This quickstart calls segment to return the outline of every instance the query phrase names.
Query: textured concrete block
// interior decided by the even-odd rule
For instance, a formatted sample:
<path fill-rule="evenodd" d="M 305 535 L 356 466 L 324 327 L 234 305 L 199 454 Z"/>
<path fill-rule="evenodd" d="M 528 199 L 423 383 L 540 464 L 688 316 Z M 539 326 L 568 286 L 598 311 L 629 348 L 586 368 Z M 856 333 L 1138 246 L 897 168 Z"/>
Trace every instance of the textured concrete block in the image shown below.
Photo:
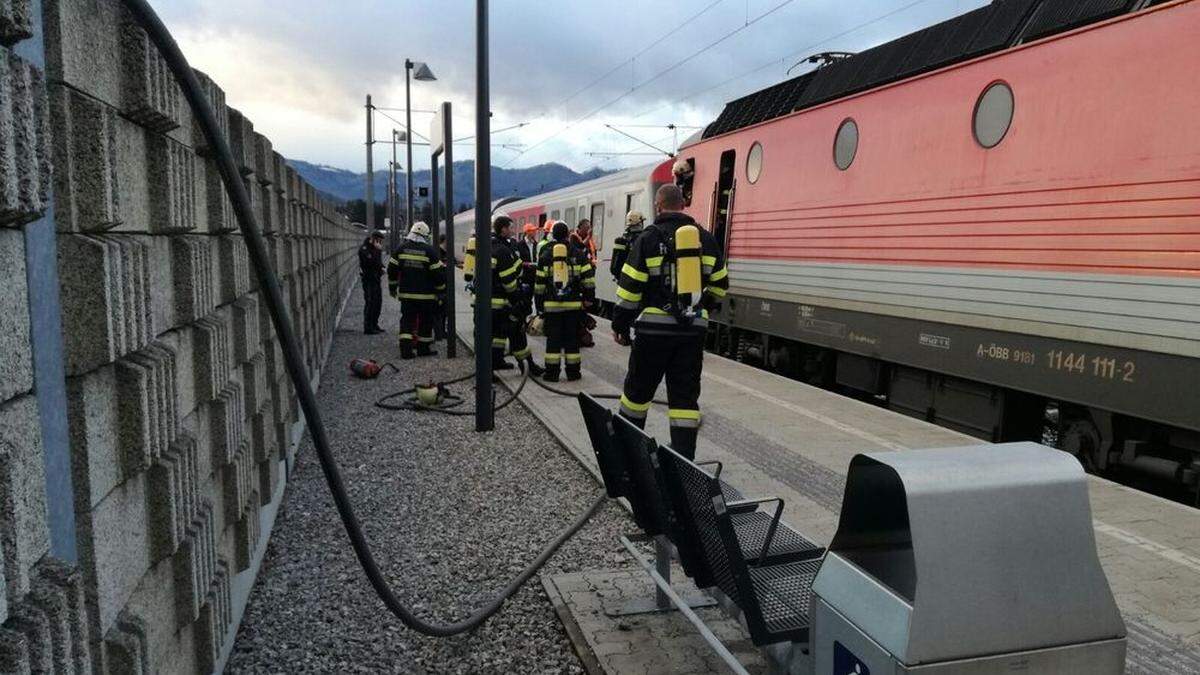
<path fill-rule="evenodd" d="M 150 660 L 150 645 L 148 644 L 146 626 L 140 619 L 127 612 L 121 614 L 115 624 L 105 636 L 104 643 L 109 672 L 125 675 L 150 675 L 153 671 Z"/>
<path fill-rule="evenodd" d="M 151 562 L 155 563 L 175 552 L 186 536 L 188 528 L 198 514 L 201 485 L 198 470 L 198 447 L 195 439 L 189 436 L 180 436 L 167 452 L 150 467 L 147 478 L 147 505 Z"/>
<path fill-rule="evenodd" d="M 71 672 L 83 674 L 91 672 L 90 635 L 87 622 L 83 581 L 81 573 L 76 569 L 53 559 L 48 559 L 39 565 L 38 579 L 42 586 L 35 586 L 35 601 L 41 603 L 62 601 L 66 611 L 65 618 L 69 632 L 68 638 L 63 650 L 70 660 L 61 663 L 56 659 L 56 669 L 60 672 Z"/>
<path fill-rule="evenodd" d="M 31 603 L 23 602 L 10 609 L 9 620 L 4 624 L 7 629 L 21 633 L 24 637 L 28 650 L 29 668 L 32 673 L 47 673 L 54 672 L 54 666 L 50 620 L 45 613 Z"/>
<path fill-rule="evenodd" d="M 125 341 L 122 353 L 139 349 L 150 343 L 157 333 L 157 327 L 154 323 L 150 256 L 151 248 L 146 237 L 123 235 L 106 235 L 101 238 L 107 243 L 119 270 L 119 280 L 114 286 L 121 298 L 121 309 L 114 319 L 122 322 Z"/>
<path fill-rule="evenodd" d="M 61 85 L 51 87 L 50 106 L 53 133 L 54 184 L 56 203 L 56 223 L 60 231 L 96 232 L 116 227 L 124 221 L 118 166 L 119 123 L 114 109 L 75 90 Z"/>
<path fill-rule="evenodd" d="M 201 71 L 193 70 L 197 77 L 217 120 L 217 124 L 223 137 L 229 139 L 229 119 L 225 93 L 214 81 Z M 197 124 L 193 132 L 194 146 L 199 154 L 205 157 L 211 157 L 212 153 Z"/>
<path fill-rule="evenodd" d="M 124 480 L 118 440 L 118 400 L 116 384 L 115 366 L 109 365 L 82 376 L 67 379 L 68 421 L 72 452 L 73 485 L 76 492 L 77 509 L 84 512 L 91 510 L 99 501 Z"/>
<path fill-rule="evenodd" d="M 248 254 L 241 236 L 231 234 L 218 237 L 218 246 L 220 265 L 220 287 L 219 304 L 228 304 L 233 302 L 239 297 L 246 294 L 250 288 L 250 280 Z"/>
<path fill-rule="evenodd" d="M 229 131 L 228 138 L 235 163 L 243 175 L 247 176 L 255 172 L 256 152 L 253 124 L 238 110 L 229 107 Z"/>
<path fill-rule="evenodd" d="M 270 139 L 258 133 L 254 133 L 255 165 L 255 174 L 259 184 L 265 186 L 271 185 L 277 182 L 275 155 Z"/>
<path fill-rule="evenodd" d="M 130 17 L 121 28 L 122 102 L 122 110 L 127 117 L 156 132 L 165 133 L 179 127 L 181 123 L 182 94 L 163 58 L 146 33 Z"/>
<path fill-rule="evenodd" d="M 21 597 L 29 590 L 31 568 L 49 549 L 42 437 L 36 397 L 24 396 L 0 405 L 0 549 L 3 555 L 5 593 L 10 613 Z"/>
<path fill-rule="evenodd" d="M 209 314 L 216 306 L 215 271 L 210 238 L 205 236 L 177 236 L 171 238 L 171 252 L 173 284 L 173 292 L 175 300 L 175 322 L 178 324 L 194 322 Z"/>
<path fill-rule="evenodd" d="M 30 391 L 33 386 L 32 355 L 26 274 L 24 237 L 20 230 L 0 229 L 0 270 L 5 270 L 0 282 L 0 354 L 4 355 L 0 360 L 0 401 L 9 399 L 20 393 Z"/>
<path fill-rule="evenodd" d="M 270 393 L 267 385 L 266 360 L 264 355 L 258 354 L 253 358 L 241 365 L 242 383 L 245 407 L 244 415 L 247 419 L 263 410 L 270 399 Z"/>
<path fill-rule="evenodd" d="M 227 320 L 220 312 L 195 322 L 193 336 L 193 356 L 196 392 L 196 401 L 205 403 L 218 398 L 231 376 L 232 352 L 230 338 L 230 328 Z"/>
<path fill-rule="evenodd" d="M 206 210 L 208 231 L 215 233 L 223 233 L 235 231 L 237 226 L 231 202 L 224 186 L 219 172 L 214 161 L 205 158 L 204 164 Z"/>
<path fill-rule="evenodd" d="M 71 612 L 67 597 L 63 590 L 40 576 L 35 576 L 30 593 L 27 599 L 45 619 L 49 629 L 49 641 L 46 646 L 54 672 L 70 672 L 75 664 L 73 639 L 72 635 Z"/>
<path fill-rule="evenodd" d="M 0 138 L 5 139 L 0 145 L 0 226 L 25 223 L 40 217 L 47 207 L 48 191 L 51 181 L 49 118 L 44 79 L 38 70 L 6 49 L 0 49 Z M 3 30 L 4 7 L 13 0 L 0 0 L 0 30 Z M 16 0 L 19 6 L 23 0 Z"/>
<path fill-rule="evenodd" d="M 18 630 L 6 628 L 0 628 L 0 672 L 16 675 L 29 675 L 31 671 L 31 658 L 28 640 L 24 634 Z"/>
<path fill-rule="evenodd" d="M 212 504 L 206 503 L 200 508 L 200 514 L 190 525 L 186 537 L 173 557 L 173 565 L 176 590 L 176 609 L 179 623 L 186 624 L 195 621 L 216 573 L 216 540 Z"/>
<path fill-rule="evenodd" d="M 256 486 L 253 479 L 254 468 L 253 463 L 252 451 L 247 443 L 243 443 L 231 461 L 220 469 L 220 475 L 222 487 L 222 511 L 225 522 L 236 522 L 240 517 L 249 499 L 249 495 Z"/>
<path fill-rule="evenodd" d="M 259 464 L 258 470 L 259 484 L 258 492 L 261 506 L 266 506 L 272 501 L 279 484 L 281 474 L 279 458 L 278 454 Z M 271 433 L 275 434 L 275 425 L 272 424 Z"/>
<path fill-rule="evenodd" d="M 242 572 L 249 568 L 259 541 L 261 527 L 260 522 L 260 500 L 255 490 L 250 496 L 241 517 L 235 525 L 235 552 L 236 556 L 235 565 L 237 571 Z"/>
<path fill-rule="evenodd" d="M 147 476 L 143 473 L 129 479 L 113 490 L 89 512 L 77 512 L 77 540 L 81 568 L 84 574 L 89 618 L 89 629 L 93 635 L 106 635 L 127 603 L 150 566 L 146 502 Z"/>
<path fill-rule="evenodd" d="M 211 450 L 211 464 L 218 467 L 231 462 L 242 444 L 245 436 L 244 409 L 241 385 L 236 382 L 230 382 L 208 406 Z"/>
<path fill-rule="evenodd" d="M 21 40 L 27 39 L 33 35 L 33 10 L 30 0 L 0 0 L 0 45 L 10 46 Z"/>
<path fill-rule="evenodd" d="M 150 199 L 150 231 L 164 233 L 184 232 L 197 229 L 197 176 L 199 160 L 188 147 L 166 136 L 151 134 L 147 140 Z"/>
<path fill-rule="evenodd" d="M 229 569 L 227 561 L 219 560 L 213 582 L 206 597 L 196 624 L 196 636 L 195 641 L 197 666 L 200 672 L 213 672 L 224 645 L 225 636 L 232 621 L 232 604 Z"/>
<path fill-rule="evenodd" d="M 261 338 L 259 328 L 259 311 L 257 294 L 243 296 L 233 303 L 232 310 L 234 333 L 233 337 L 234 355 L 236 363 L 243 363 L 261 352 Z"/>
<path fill-rule="evenodd" d="M 173 350 L 163 345 L 151 345 L 144 350 L 128 356 L 115 363 L 115 379 L 118 396 L 118 410 L 119 434 L 122 450 L 122 463 L 125 475 L 133 475 L 147 468 L 166 451 L 175 438 L 178 430 L 175 354 Z"/>
<path fill-rule="evenodd" d="M 273 422 L 269 413 L 257 413 L 250 420 L 250 440 L 252 445 L 254 458 L 257 463 L 265 462 L 277 455 L 276 438 L 273 432 Z"/>

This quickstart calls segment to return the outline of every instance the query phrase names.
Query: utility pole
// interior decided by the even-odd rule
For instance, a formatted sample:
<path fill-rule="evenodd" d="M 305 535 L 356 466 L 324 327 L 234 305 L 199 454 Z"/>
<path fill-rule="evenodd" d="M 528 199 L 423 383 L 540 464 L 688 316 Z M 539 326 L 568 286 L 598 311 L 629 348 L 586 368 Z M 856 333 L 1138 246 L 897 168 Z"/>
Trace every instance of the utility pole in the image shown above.
<path fill-rule="evenodd" d="M 454 217 L 453 160 L 453 141 L 445 143 L 444 156 L 445 172 L 446 216 L 446 250 L 448 259 L 447 270 L 447 298 L 446 303 L 447 327 L 447 358 L 455 358 L 457 337 L 456 328 L 456 312 L 455 289 L 456 281 Z M 441 111 L 444 122 L 444 138 L 452 140 L 452 111 L 450 102 L 443 102 Z"/>
<path fill-rule="evenodd" d="M 490 116 L 488 14 L 488 0 L 476 0 L 476 160 L 475 164 L 476 180 L 475 225 L 476 253 L 474 325 L 476 366 L 476 432 L 490 431 L 494 429 L 494 392 L 492 382 L 491 323 L 490 319 L 492 291 L 491 249 Z"/>
<path fill-rule="evenodd" d="M 391 218 L 391 251 L 396 251 L 399 247 L 402 236 L 399 221 L 399 214 L 398 185 L 396 173 L 397 161 L 397 149 L 396 145 L 397 139 L 397 132 L 393 127 L 392 134 L 392 155 L 390 191 L 390 196 L 394 205 L 393 212 Z M 407 221 L 405 226 L 407 229 Z"/>
<path fill-rule="evenodd" d="M 366 200 L 366 223 L 368 231 L 375 231 L 374 214 L 373 164 L 373 109 L 371 96 L 367 94 L 366 99 Z"/>

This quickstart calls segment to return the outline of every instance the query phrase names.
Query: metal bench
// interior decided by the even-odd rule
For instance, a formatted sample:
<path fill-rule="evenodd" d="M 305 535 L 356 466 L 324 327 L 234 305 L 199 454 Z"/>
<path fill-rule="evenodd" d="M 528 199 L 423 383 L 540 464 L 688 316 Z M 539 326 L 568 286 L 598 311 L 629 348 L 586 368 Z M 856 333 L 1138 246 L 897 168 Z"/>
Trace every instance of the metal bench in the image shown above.
<path fill-rule="evenodd" d="M 675 546 L 684 571 L 701 589 L 717 585 L 712 573 L 706 564 L 699 541 L 685 525 L 690 516 L 680 495 L 671 490 L 662 473 L 659 444 L 642 430 L 620 416 L 615 416 L 612 422 L 617 448 L 624 451 L 626 465 L 632 478 L 634 493 L 645 518 L 651 522 L 656 532 L 664 533 Z M 757 566 L 812 559 L 820 556 L 825 550 L 780 521 L 784 501 L 775 498 L 729 501 L 730 490 L 722 484 L 721 491 L 730 507 L 732 525 L 744 559 Z M 778 503 L 773 515 L 759 510 L 759 505 L 773 501 Z M 715 465 L 720 470 L 719 461 L 700 464 Z"/>
<path fill-rule="evenodd" d="M 629 463 L 629 453 L 621 445 L 621 439 L 616 437 L 615 423 L 628 423 L 624 420 L 587 393 L 579 393 L 578 399 L 592 446 L 609 498 L 624 498 L 629 501 L 635 521 L 640 529 L 650 536 L 666 534 L 653 510 L 653 505 L 639 497 Z M 721 487 L 728 501 L 735 502 L 742 500 L 742 494 L 734 487 L 721 480 Z M 756 505 L 748 505 L 740 510 L 756 511 Z M 720 469 L 719 463 L 716 471 L 719 477 Z M 654 495 L 642 495 L 649 498 Z"/>
<path fill-rule="evenodd" d="M 741 610 L 754 645 L 764 646 L 782 642 L 807 642 L 809 638 L 811 591 L 812 582 L 821 564 L 820 556 L 794 562 L 751 566 L 738 539 L 732 516 L 714 476 L 669 448 L 659 448 L 663 472 L 671 492 L 682 496 L 690 521 L 686 523 L 691 537 L 700 542 L 704 560 L 714 577 L 717 587 Z"/>

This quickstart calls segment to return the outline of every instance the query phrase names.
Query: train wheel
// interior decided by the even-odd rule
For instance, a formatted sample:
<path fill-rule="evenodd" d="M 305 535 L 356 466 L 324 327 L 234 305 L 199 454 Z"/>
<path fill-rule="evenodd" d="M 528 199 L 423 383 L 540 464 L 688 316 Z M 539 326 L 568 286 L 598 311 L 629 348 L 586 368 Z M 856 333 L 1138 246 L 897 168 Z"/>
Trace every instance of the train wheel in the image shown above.
<path fill-rule="evenodd" d="M 1099 454 L 1102 450 L 1101 433 L 1088 414 L 1081 411 L 1083 416 L 1073 415 L 1060 420 L 1059 445 L 1060 449 L 1069 452 L 1077 457 L 1085 469 L 1090 473 L 1096 473 L 1102 464 Z M 1063 409 L 1060 414 L 1068 412 Z"/>

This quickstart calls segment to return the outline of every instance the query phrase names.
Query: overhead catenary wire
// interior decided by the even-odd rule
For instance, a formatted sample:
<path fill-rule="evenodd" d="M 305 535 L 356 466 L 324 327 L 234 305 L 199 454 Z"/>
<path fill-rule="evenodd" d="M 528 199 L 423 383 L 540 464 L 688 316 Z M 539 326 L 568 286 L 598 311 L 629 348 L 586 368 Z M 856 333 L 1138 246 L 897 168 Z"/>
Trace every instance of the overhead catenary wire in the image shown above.
<path fill-rule="evenodd" d="M 409 628 L 430 636 L 447 637 L 473 630 L 501 609 L 506 601 L 529 580 L 562 545 L 579 531 L 605 503 L 607 497 L 602 494 L 573 523 L 550 542 L 539 555 L 486 604 L 464 619 L 448 624 L 427 621 L 415 615 L 394 593 L 375 560 L 343 482 L 308 374 L 303 355 L 246 188 L 235 162 L 227 140 L 218 127 L 215 115 L 196 76 L 173 37 L 147 0 L 121 0 L 155 45 L 177 82 L 206 142 L 214 151 L 214 161 L 230 199 L 247 249 L 250 262 L 281 346 L 285 368 L 305 417 L 317 457 L 352 548 L 369 582 L 386 607 Z"/>
<path fill-rule="evenodd" d="M 754 25 L 793 2 L 795 0 L 783 0 L 777 4 L 743 25 L 732 30 L 658 72 L 649 78 L 639 83 L 612 99 L 570 122 L 558 130 L 535 143 L 504 165 L 505 169 L 522 156 L 534 150 L 564 133 L 580 123 L 589 119 L 604 110 L 619 102 L 635 92 L 656 81 L 712 48 Z"/>
<path fill-rule="evenodd" d="M 725 86 L 730 83 L 758 73 L 780 63 L 784 63 L 798 55 L 807 56 L 814 49 L 826 43 L 868 27 L 906 11 L 918 5 L 923 4 L 931 0 L 915 0 L 902 6 L 864 22 L 843 30 L 797 50 L 793 50 L 782 56 L 763 63 L 751 69 L 732 76 L 713 85 L 707 86 L 635 116 L 636 119 L 648 116 L 690 100 Z"/>

